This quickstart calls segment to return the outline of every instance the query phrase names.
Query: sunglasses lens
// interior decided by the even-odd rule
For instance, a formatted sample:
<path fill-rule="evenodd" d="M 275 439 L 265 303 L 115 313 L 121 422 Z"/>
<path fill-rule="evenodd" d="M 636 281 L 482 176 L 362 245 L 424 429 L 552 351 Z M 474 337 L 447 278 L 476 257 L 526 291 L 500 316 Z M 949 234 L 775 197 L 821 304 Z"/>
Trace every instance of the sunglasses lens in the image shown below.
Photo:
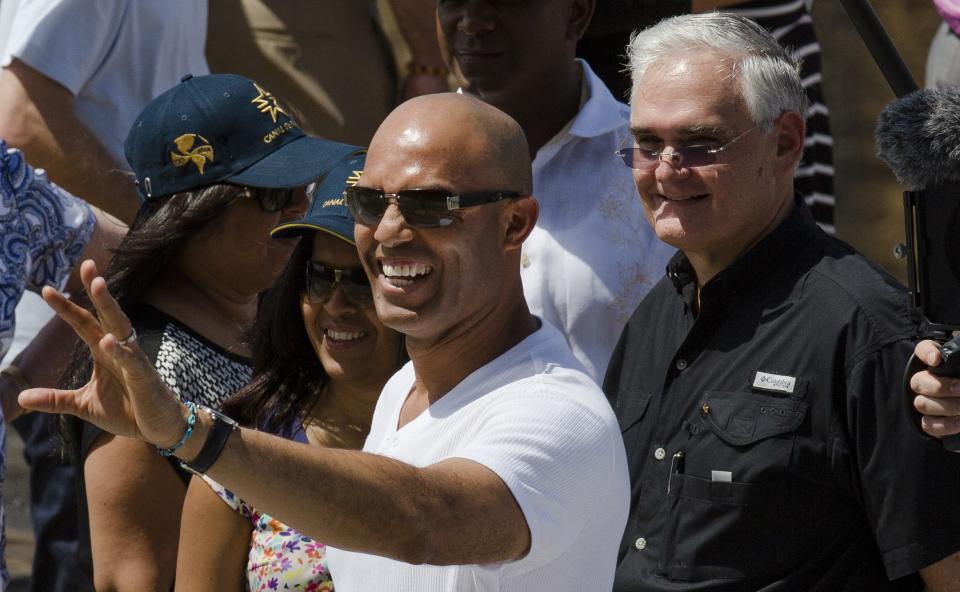
<path fill-rule="evenodd" d="M 444 190 L 435 190 L 426 189 L 422 190 L 401 191 L 398 197 L 399 207 L 404 218 L 412 225 L 423 227 L 431 227 L 444 226 L 450 224 L 454 218 L 447 205 L 447 200 L 450 193 Z"/>
<path fill-rule="evenodd" d="M 307 279 L 307 294 L 310 301 L 316 303 L 322 303 L 328 300 L 333 288 L 333 282 L 324 277 L 323 275 L 308 268 Z"/>
<path fill-rule="evenodd" d="M 291 201 L 294 193 L 294 189 L 273 189 L 261 188 L 256 190 L 257 199 L 260 206 L 264 211 L 273 213 L 281 210 L 287 206 Z"/>
<path fill-rule="evenodd" d="M 638 170 L 645 170 L 653 167 L 660 163 L 658 153 L 652 150 L 634 147 L 620 150 L 619 153 L 626 166 Z"/>
<path fill-rule="evenodd" d="M 364 285 L 350 281 L 344 281 L 342 280 L 339 285 L 349 300 L 358 306 L 369 306 L 373 301 L 373 295 L 369 284 Z"/>
<path fill-rule="evenodd" d="M 387 207 L 387 203 L 381 191 L 375 189 L 362 187 L 349 187 L 344 191 L 344 196 L 348 208 L 355 219 L 362 224 L 376 224 L 382 217 Z"/>
<path fill-rule="evenodd" d="M 340 270 L 339 282 L 336 275 L 338 270 L 310 263 L 307 268 L 307 276 L 306 289 L 309 300 L 314 303 L 322 304 L 327 302 L 332 295 L 335 285 L 339 286 L 348 299 L 357 306 L 366 306 L 374 302 L 368 278 L 362 269 Z"/>
<path fill-rule="evenodd" d="M 682 166 L 689 168 L 700 167 L 716 163 L 716 154 L 709 152 L 713 148 L 709 146 L 689 146 L 677 149 L 676 151 L 681 157 Z"/>

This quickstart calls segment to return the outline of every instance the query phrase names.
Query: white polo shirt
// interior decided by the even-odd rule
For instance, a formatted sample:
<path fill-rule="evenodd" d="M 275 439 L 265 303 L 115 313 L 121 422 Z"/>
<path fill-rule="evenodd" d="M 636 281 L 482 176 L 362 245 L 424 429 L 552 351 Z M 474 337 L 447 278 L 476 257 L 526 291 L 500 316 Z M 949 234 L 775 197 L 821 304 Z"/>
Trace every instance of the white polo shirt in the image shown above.
<path fill-rule="evenodd" d="M 609 590 L 612 585 L 618 546 L 624 529 L 629 505 L 629 486 L 625 452 L 616 419 L 603 394 L 574 359 L 557 329 L 544 322 L 541 328 L 514 347 L 469 376 L 402 429 L 397 429 L 400 410 L 414 382 L 414 369 L 410 362 L 389 380 L 378 402 L 364 449 L 423 468 L 449 458 L 464 458 L 480 463 L 498 475 L 509 488 L 523 512 L 531 533 L 531 550 L 523 559 L 490 565 L 431 566 L 413 565 L 377 556 L 328 548 L 328 563 L 338 592 L 402 591 L 415 592 L 455 592 L 484 591 L 513 592 Z"/>
<path fill-rule="evenodd" d="M 538 223 L 522 247 L 521 273 L 525 297 L 532 313 L 561 329 L 571 350 L 597 383 L 601 383 L 619 335 L 642 298 L 665 273 L 665 266 L 675 250 L 658 239 L 646 219 L 631 171 L 615 153 L 629 131 L 629 107 L 617 101 L 585 62 L 579 61 L 583 70 L 582 106 L 574 119 L 537 153 L 533 162 L 534 194 L 541 206 Z"/>

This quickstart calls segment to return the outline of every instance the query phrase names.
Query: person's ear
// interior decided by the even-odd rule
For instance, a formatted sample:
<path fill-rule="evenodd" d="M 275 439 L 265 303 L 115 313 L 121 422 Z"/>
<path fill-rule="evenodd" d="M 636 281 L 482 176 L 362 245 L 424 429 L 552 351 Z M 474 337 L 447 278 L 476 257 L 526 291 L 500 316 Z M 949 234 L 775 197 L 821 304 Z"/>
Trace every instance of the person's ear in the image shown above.
<path fill-rule="evenodd" d="M 792 171 L 796 166 L 802 155 L 805 143 L 805 121 L 799 112 L 787 112 L 782 115 L 774 123 L 777 134 L 777 159 L 782 163 L 784 167 Z"/>
<path fill-rule="evenodd" d="M 596 0 L 570 0 L 570 9 L 567 27 L 567 36 L 569 40 L 576 42 L 580 41 L 584 35 L 592 19 L 596 5 Z"/>
<path fill-rule="evenodd" d="M 535 226 L 539 215 L 539 204 L 533 196 L 523 196 L 511 200 L 506 206 L 504 213 L 504 243 L 506 250 L 515 250 L 520 248 Z"/>

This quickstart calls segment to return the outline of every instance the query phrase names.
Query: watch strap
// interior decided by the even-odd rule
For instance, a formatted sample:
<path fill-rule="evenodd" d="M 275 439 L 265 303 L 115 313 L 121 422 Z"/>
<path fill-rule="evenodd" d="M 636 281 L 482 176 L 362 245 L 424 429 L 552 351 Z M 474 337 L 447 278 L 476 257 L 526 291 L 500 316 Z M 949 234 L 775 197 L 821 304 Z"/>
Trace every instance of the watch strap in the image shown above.
<path fill-rule="evenodd" d="M 220 412 L 208 407 L 201 407 L 202 411 L 208 414 L 212 418 L 214 423 L 200 451 L 194 460 L 188 463 L 181 460 L 181 467 L 197 475 L 203 475 L 212 467 L 222 452 L 231 434 L 237 427 L 237 422 Z"/>

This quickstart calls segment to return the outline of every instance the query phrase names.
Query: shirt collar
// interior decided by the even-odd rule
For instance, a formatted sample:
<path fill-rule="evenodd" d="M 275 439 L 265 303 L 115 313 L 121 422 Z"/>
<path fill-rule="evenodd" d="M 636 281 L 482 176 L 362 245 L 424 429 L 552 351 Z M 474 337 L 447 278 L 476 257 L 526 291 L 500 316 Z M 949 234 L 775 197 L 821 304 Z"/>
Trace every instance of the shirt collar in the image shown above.
<path fill-rule="evenodd" d="M 587 138 L 599 136 L 624 127 L 624 111 L 626 106 L 615 99 L 607 87 L 583 59 L 577 60 L 583 71 L 582 84 L 587 98 L 572 121 L 569 131 L 571 135 Z"/>
<path fill-rule="evenodd" d="M 760 279 L 774 275 L 781 279 L 785 277 L 784 261 L 795 261 L 797 253 L 801 252 L 803 246 L 812 243 L 821 232 L 802 198 L 795 197 L 793 210 L 781 224 L 738 259 L 711 279 L 701 292 L 702 299 L 707 292 L 719 295 L 722 300 L 727 301 L 743 289 L 755 289 Z M 696 278 L 692 265 L 683 253 L 678 251 L 667 265 L 667 275 L 680 295 L 687 297 L 695 294 Z"/>

